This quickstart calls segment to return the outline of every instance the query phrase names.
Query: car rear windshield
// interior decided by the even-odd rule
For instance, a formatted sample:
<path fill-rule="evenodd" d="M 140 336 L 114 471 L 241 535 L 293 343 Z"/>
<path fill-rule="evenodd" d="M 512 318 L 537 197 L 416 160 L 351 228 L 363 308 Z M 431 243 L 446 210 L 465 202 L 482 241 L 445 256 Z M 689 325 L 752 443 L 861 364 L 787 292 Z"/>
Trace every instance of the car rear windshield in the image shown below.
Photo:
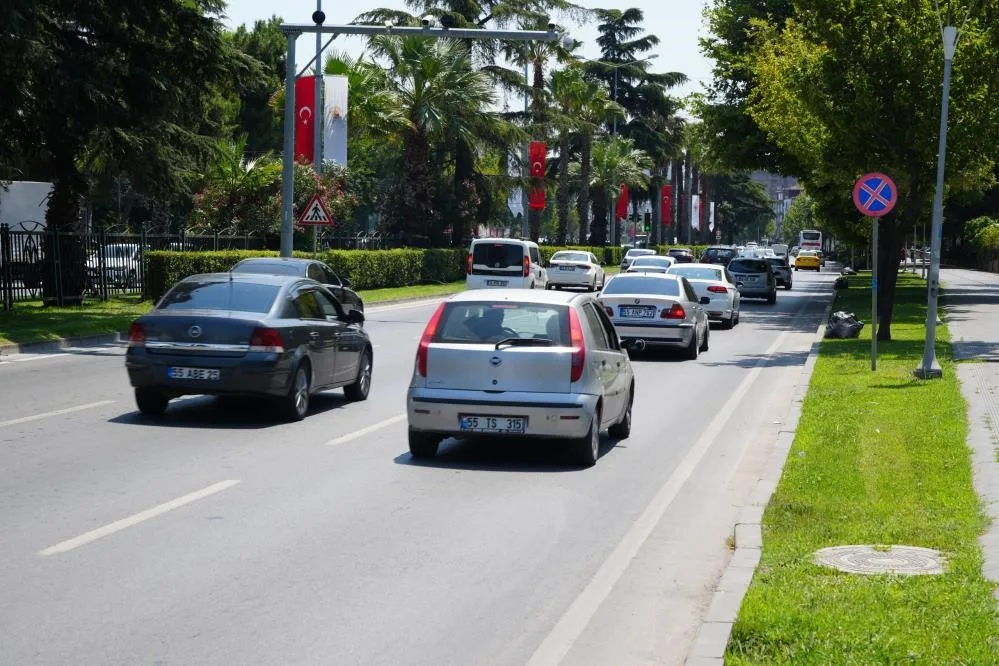
<path fill-rule="evenodd" d="M 473 265 L 483 266 L 493 269 L 504 269 L 514 267 L 522 268 L 525 251 L 522 245 L 510 243 L 480 243 L 475 245 L 472 253 Z"/>
<path fill-rule="evenodd" d="M 633 267 L 648 266 L 667 267 L 671 265 L 672 263 L 669 258 L 656 256 L 643 256 L 635 259 L 632 264 Z"/>
<path fill-rule="evenodd" d="M 731 272 L 742 273 L 767 273 L 767 262 L 761 260 L 745 259 L 735 259 L 729 264 L 728 268 Z"/>
<path fill-rule="evenodd" d="M 654 250 L 646 249 L 631 249 L 627 251 L 625 256 L 628 257 L 650 256 L 656 254 Z"/>
<path fill-rule="evenodd" d="M 689 280 L 713 280 L 718 281 L 722 280 L 721 270 L 701 267 L 672 267 L 670 273 L 685 277 Z"/>
<path fill-rule="evenodd" d="M 238 281 L 225 281 L 197 282 L 185 281 L 174 286 L 161 300 L 157 306 L 158 310 L 226 310 L 261 313 L 269 312 L 280 289 L 278 285 L 260 284 Z"/>
<path fill-rule="evenodd" d="M 232 268 L 232 272 L 243 273 L 266 274 L 272 274 L 294 276 L 305 274 L 300 265 L 288 262 L 241 262 Z"/>
<path fill-rule="evenodd" d="M 551 258 L 552 261 L 563 261 L 576 262 L 589 263 L 590 259 L 587 254 L 580 252 L 556 252 Z"/>
<path fill-rule="evenodd" d="M 787 261 L 781 258 L 775 257 L 769 257 L 765 260 L 773 266 L 784 268 L 788 267 Z"/>
<path fill-rule="evenodd" d="M 651 277 L 640 275 L 619 275 L 608 282 L 602 293 L 607 295 L 622 294 L 640 294 L 674 296 L 680 296 L 680 290 L 678 281 L 670 279 Z"/>
<path fill-rule="evenodd" d="M 433 339 L 434 343 L 463 344 L 486 344 L 509 338 L 540 339 L 551 340 L 555 346 L 569 346 L 569 325 L 568 306 L 556 305 L 501 302 L 459 302 L 446 305 Z"/>
<path fill-rule="evenodd" d="M 709 248 L 704 252 L 704 257 L 711 259 L 730 259 L 736 257 L 736 251 L 728 248 Z"/>

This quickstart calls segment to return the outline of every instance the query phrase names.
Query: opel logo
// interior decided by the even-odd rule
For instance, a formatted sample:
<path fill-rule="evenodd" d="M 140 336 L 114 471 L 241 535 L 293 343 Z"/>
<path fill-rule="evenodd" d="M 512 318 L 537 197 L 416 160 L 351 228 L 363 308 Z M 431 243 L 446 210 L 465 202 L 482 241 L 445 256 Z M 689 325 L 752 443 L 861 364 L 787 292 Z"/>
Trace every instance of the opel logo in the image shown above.
<path fill-rule="evenodd" d="M 494 366 L 499 366 L 502 362 L 502 358 L 499 356 L 492 356 L 490 360 L 490 363 Z"/>
<path fill-rule="evenodd" d="M 192 338 L 197 338 L 201 336 L 202 330 L 200 326 L 195 325 L 190 327 L 189 332 L 189 336 Z"/>
<path fill-rule="evenodd" d="M 639 303 L 640 305 L 640 299 L 636 299 L 638 298 L 634 299 L 634 304 L 638 305 Z"/>

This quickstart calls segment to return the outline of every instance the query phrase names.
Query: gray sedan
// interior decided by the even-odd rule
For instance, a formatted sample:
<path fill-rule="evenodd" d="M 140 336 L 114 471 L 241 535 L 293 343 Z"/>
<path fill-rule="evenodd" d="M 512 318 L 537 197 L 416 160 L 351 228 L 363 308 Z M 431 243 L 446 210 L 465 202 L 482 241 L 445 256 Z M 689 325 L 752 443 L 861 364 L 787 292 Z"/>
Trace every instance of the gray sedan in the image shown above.
<path fill-rule="evenodd" d="M 407 400 L 410 454 L 415 458 L 434 457 L 443 438 L 465 435 L 568 440 L 576 462 L 585 466 L 594 465 L 599 455 L 599 433 L 606 428 L 613 439 L 629 437 L 635 387 L 633 370 L 610 321 L 594 297 L 575 292 L 503 290 L 461 292 L 441 304 L 431 318 L 420 341 Z"/>

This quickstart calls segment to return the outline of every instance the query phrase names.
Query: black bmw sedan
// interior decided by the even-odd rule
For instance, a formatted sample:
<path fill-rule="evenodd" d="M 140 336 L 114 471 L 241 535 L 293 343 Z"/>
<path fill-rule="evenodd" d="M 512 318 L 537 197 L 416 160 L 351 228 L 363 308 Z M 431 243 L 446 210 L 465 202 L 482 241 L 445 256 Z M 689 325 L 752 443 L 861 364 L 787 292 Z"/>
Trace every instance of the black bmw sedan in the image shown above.
<path fill-rule="evenodd" d="M 359 310 L 345 311 L 322 284 L 305 278 L 267 274 L 222 273 L 191 276 L 175 284 L 150 311 L 131 324 L 125 363 L 140 413 L 162 415 L 171 399 L 183 395 L 256 395 L 273 397 L 288 420 L 301 420 L 307 414 L 312 393 L 342 387 L 349 400 L 365 400 L 370 390 L 373 360 L 372 343 L 362 327 L 364 316 Z"/>
<path fill-rule="evenodd" d="M 355 310 L 364 311 L 363 299 L 352 289 L 350 281 L 337 275 L 326 263 L 313 259 L 278 257 L 255 257 L 241 260 L 230 271 L 238 273 L 262 273 L 306 277 L 326 285 L 346 311 Z"/>

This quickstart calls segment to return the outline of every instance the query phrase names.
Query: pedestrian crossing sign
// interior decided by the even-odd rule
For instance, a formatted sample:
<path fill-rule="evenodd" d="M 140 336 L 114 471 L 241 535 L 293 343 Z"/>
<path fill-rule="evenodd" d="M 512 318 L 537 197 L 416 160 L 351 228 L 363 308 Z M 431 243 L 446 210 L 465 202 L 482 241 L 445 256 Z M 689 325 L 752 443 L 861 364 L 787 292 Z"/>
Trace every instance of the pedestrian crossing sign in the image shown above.
<path fill-rule="evenodd" d="M 302 214 L 299 219 L 299 225 L 333 225 L 333 219 L 321 198 L 316 194 L 312 198 L 304 209 Z"/>

